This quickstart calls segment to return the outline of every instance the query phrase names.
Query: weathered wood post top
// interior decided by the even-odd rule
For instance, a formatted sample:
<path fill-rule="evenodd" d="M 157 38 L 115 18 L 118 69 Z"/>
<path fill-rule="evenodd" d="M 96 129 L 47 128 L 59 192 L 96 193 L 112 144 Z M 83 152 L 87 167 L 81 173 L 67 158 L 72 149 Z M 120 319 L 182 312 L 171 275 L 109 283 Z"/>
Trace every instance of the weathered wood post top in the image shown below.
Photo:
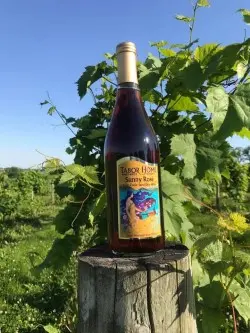
<path fill-rule="evenodd" d="M 184 245 L 170 244 L 163 250 L 146 256 L 124 257 L 116 256 L 110 252 L 106 246 L 94 247 L 79 255 L 79 263 L 78 300 L 79 310 L 78 333 L 196 333 L 195 309 L 189 251 Z"/>

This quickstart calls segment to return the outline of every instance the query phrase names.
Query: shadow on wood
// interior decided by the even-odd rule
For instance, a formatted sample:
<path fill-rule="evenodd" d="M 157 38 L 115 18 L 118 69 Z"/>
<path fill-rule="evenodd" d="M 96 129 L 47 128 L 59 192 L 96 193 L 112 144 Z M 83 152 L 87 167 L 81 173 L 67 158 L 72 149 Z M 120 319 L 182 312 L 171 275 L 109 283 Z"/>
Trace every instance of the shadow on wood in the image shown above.
<path fill-rule="evenodd" d="M 118 257 L 109 252 L 106 246 L 92 248 L 80 255 L 79 260 L 78 301 L 79 311 L 78 333 L 192 333 L 196 333 L 195 310 L 190 258 L 188 249 L 182 245 L 168 245 L 164 250 L 142 257 Z"/>

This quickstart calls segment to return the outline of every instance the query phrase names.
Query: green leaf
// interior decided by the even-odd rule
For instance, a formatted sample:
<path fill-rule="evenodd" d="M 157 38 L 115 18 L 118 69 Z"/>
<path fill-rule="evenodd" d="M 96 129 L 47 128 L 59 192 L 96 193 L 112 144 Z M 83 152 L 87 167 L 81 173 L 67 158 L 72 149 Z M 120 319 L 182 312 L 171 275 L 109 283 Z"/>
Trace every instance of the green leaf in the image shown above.
<path fill-rule="evenodd" d="M 209 62 L 212 56 L 222 49 L 218 44 L 212 43 L 210 44 L 206 44 L 202 46 L 197 47 L 194 51 L 194 57 L 202 66 L 206 66 Z"/>
<path fill-rule="evenodd" d="M 78 176 L 87 181 L 88 183 L 93 184 L 100 184 L 98 177 L 98 175 L 95 167 L 93 166 L 84 166 L 76 164 L 73 164 L 66 166 L 66 170 L 70 173 L 75 176 Z"/>
<path fill-rule="evenodd" d="M 217 240 L 218 236 L 217 232 L 213 230 L 213 231 L 210 232 L 203 235 L 199 236 L 198 240 L 197 238 L 193 245 L 195 251 L 197 251 L 197 255 L 200 255 L 205 248 L 210 244 L 215 242 Z"/>
<path fill-rule="evenodd" d="M 192 266 L 193 280 L 194 286 L 198 286 L 201 287 L 208 284 L 209 282 L 209 277 L 206 271 L 201 265 L 197 259 L 198 258 L 192 258 Z"/>
<path fill-rule="evenodd" d="M 161 76 L 160 69 L 151 70 L 146 67 L 145 65 L 141 64 L 140 64 L 138 70 L 139 68 L 139 76 L 138 74 L 139 80 L 139 85 L 142 91 L 144 91 L 148 92 L 148 91 L 157 87 L 159 81 Z"/>
<path fill-rule="evenodd" d="M 97 170 L 96 172 L 96 167 L 92 166 L 86 166 L 84 167 L 85 169 L 85 178 L 89 183 L 96 184 L 101 184 L 99 180 Z"/>
<path fill-rule="evenodd" d="M 164 40 L 157 42 L 150 42 L 150 46 L 154 46 L 158 48 L 160 48 L 165 46 L 169 43 L 166 41 L 162 41 Z"/>
<path fill-rule="evenodd" d="M 244 22 L 247 24 L 250 24 L 250 10 L 244 9 L 239 9 L 238 12 L 240 12 L 242 14 Z"/>
<path fill-rule="evenodd" d="M 193 61 L 193 62 L 182 69 L 177 70 L 175 77 L 174 77 L 168 81 L 167 86 L 167 91 L 171 93 L 174 92 L 179 94 L 181 90 L 182 91 L 188 92 L 190 95 L 190 91 L 195 91 L 200 88 L 205 78 L 199 63 L 197 61 Z"/>
<path fill-rule="evenodd" d="M 184 186 L 181 181 L 181 180 L 178 176 L 174 175 L 173 175 L 167 171 L 162 169 L 161 174 L 161 178 L 162 190 L 166 197 L 170 199 L 175 202 L 183 202 L 187 200 L 186 196 L 185 195 Z"/>
<path fill-rule="evenodd" d="M 67 234 L 62 238 L 58 238 L 54 241 L 52 246 L 43 262 L 38 266 L 34 268 L 36 272 L 39 272 L 46 268 L 51 267 L 58 269 L 68 264 L 69 261 L 73 252 L 73 251 L 77 250 L 80 241 L 78 237 L 76 235 L 72 234 Z"/>
<path fill-rule="evenodd" d="M 181 231 L 186 232 L 192 228 L 193 226 L 188 219 L 184 208 L 182 202 L 186 201 L 187 199 L 185 195 L 184 188 L 183 184 L 182 184 L 180 179 L 176 176 L 169 173 L 168 171 L 162 170 L 161 174 L 162 176 L 162 182 L 163 204 L 164 219 L 165 225 L 165 229 L 173 235 L 178 239 L 179 239 Z"/>
<path fill-rule="evenodd" d="M 207 307 L 211 309 L 216 309 L 218 310 L 220 306 L 220 301 L 222 293 L 224 293 L 224 289 L 222 284 L 218 281 L 212 281 L 211 283 L 207 285 L 200 288 L 199 289 L 199 293 L 201 297 L 203 300 L 203 304 Z M 211 333 L 212 333 L 212 331 L 208 332 Z"/>
<path fill-rule="evenodd" d="M 99 138 L 104 137 L 106 136 L 107 130 L 103 128 L 99 128 L 97 129 L 92 129 L 90 134 L 85 137 L 88 139 L 95 139 Z"/>
<path fill-rule="evenodd" d="M 186 232 L 192 228 L 193 226 L 190 222 L 186 214 L 185 210 L 180 202 L 174 202 L 164 197 L 163 200 L 163 210 L 164 216 L 165 230 L 172 234 L 174 236 L 178 239 L 179 239 L 181 231 L 185 231 Z"/>
<path fill-rule="evenodd" d="M 96 200 L 93 205 L 92 208 L 89 213 L 89 220 L 92 226 L 96 217 L 103 211 L 106 206 L 106 193 L 104 190 Z"/>
<path fill-rule="evenodd" d="M 234 94 L 229 95 L 229 107 L 224 121 L 219 130 L 215 136 L 216 139 L 224 139 L 230 136 L 235 132 L 240 132 L 243 127 L 250 128 L 250 83 L 245 83 L 247 84 L 242 84 L 238 86 Z"/>
<path fill-rule="evenodd" d="M 158 91 L 153 89 L 153 90 L 146 91 L 142 91 L 142 97 L 144 102 L 146 101 L 154 104 L 157 105 L 159 104 L 163 97 L 161 93 Z M 166 104 L 167 103 L 163 103 L 162 105 Z"/>
<path fill-rule="evenodd" d="M 197 4 L 199 7 L 210 7 L 210 4 L 208 0 L 199 0 Z"/>
<path fill-rule="evenodd" d="M 250 266 L 250 256 L 249 252 L 246 252 L 242 250 L 236 250 L 235 253 L 235 255 L 238 261 L 241 263 L 246 264 L 249 268 Z"/>
<path fill-rule="evenodd" d="M 191 97 L 187 96 L 178 95 L 173 99 L 169 99 L 168 102 L 168 110 L 175 111 L 198 111 L 199 109 L 195 102 L 193 101 Z"/>
<path fill-rule="evenodd" d="M 59 182 L 59 185 L 64 184 L 70 181 L 76 177 L 76 176 L 68 171 L 65 171 L 62 175 Z"/>
<path fill-rule="evenodd" d="M 234 301 L 233 303 L 236 309 L 242 318 L 246 321 L 246 325 L 250 319 L 250 288 L 246 286 L 242 287 L 236 280 L 234 280 L 231 285 L 229 291 L 229 292 L 233 294 L 233 298 L 237 297 Z"/>
<path fill-rule="evenodd" d="M 197 168 L 197 176 L 200 180 L 204 177 L 207 170 L 217 170 L 219 163 L 220 165 L 222 152 L 217 148 L 209 146 L 209 142 L 208 141 L 207 146 L 198 146 L 196 150 Z"/>
<path fill-rule="evenodd" d="M 183 21 L 187 23 L 189 23 L 195 20 L 194 19 L 193 17 L 189 17 L 182 15 L 177 15 L 174 17 L 178 20 Z"/>
<path fill-rule="evenodd" d="M 219 262 L 222 260 L 223 256 L 223 245 L 221 241 L 220 240 L 216 240 L 216 241 L 209 244 L 203 249 L 202 253 L 203 261 L 218 262 Z"/>
<path fill-rule="evenodd" d="M 236 133 L 234 133 L 242 138 L 246 138 L 250 139 L 250 130 L 245 127 L 243 127 L 241 131 Z"/>
<path fill-rule="evenodd" d="M 176 54 L 176 52 L 170 49 L 165 49 L 161 48 L 160 47 L 159 52 L 166 57 L 174 57 Z"/>
<path fill-rule="evenodd" d="M 157 57 L 153 56 L 150 52 L 144 64 L 148 69 L 156 69 L 161 67 L 162 65 L 162 64 L 161 60 Z"/>
<path fill-rule="evenodd" d="M 174 135 L 171 142 L 171 154 L 175 155 L 184 159 L 184 166 L 182 172 L 182 176 L 185 178 L 193 178 L 196 174 L 196 167 L 197 163 L 196 158 L 195 152 L 196 154 L 196 146 L 194 140 L 194 135 L 192 134 L 182 134 L 178 135 Z"/>
<path fill-rule="evenodd" d="M 221 172 L 221 176 L 222 176 L 227 179 L 230 180 L 230 173 L 229 169 L 225 169 Z"/>
<path fill-rule="evenodd" d="M 224 273 L 225 275 L 229 275 L 227 271 L 229 267 L 234 267 L 232 266 L 232 262 L 222 261 L 224 260 L 215 262 L 209 261 L 204 264 L 204 266 L 209 275 L 210 280 L 212 281 L 216 275 L 219 276 Z"/>
<path fill-rule="evenodd" d="M 207 307 L 203 307 L 202 316 L 202 323 L 203 333 L 218 333 L 221 326 L 224 325 L 226 318 L 224 314 L 218 309 L 212 309 Z"/>
<path fill-rule="evenodd" d="M 55 106 L 51 106 L 48 111 L 47 113 L 48 115 L 52 115 L 56 110 L 56 107 Z"/>
<path fill-rule="evenodd" d="M 244 43 L 236 43 L 224 47 L 220 47 L 209 59 L 209 61 L 206 65 L 205 70 L 205 74 L 209 79 L 209 83 L 219 83 L 228 79 L 233 78 L 236 73 L 236 65 L 240 58 L 241 50 L 244 46 Z"/>
<path fill-rule="evenodd" d="M 46 100 L 42 102 L 40 102 L 40 106 L 42 106 L 50 103 L 48 102 L 50 101 Z"/>
<path fill-rule="evenodd" d="M 228 109 L 229 103 L 229 96 L 225 91 L 223 87 L 219 86 L 217 87 L 212 87 L 208 89 L 208 93 L 206 98 L 207 110 L 209 112 L 212 114 L 212 122 L 214 130 L 216 133 L 218 131 L 224 120 Z"/>
<path fill-rule="evenodd" d="M 180 73 L 180 77 L 183 83 L 184 87 L 188 90 L 192 90 L 194 91 L 198 89 L 202 84 L 204 80 L 204 77 L 200 66 L 198 62 L 195 61 L 183 69 Z"/>
<path fill-rule="evenodd" d="M 238 77 L 238 79 L 242 79 L 244 76 L 247 70 L 247 63 L 245 62 L 240 61 L 237 65 L 236 69 Z"/>
<path fill-rule="evenodd" d="M 49 333 L 60 333 L 60 331 L 58 329 L 51 325 L 45 325 L 47 326 L 43 326 L 44 330 Z"/>
<path fill-rule="evenodd" d="M 86 66 L 85 70 L 77 82 L 76 81 L 78 88 L 78 93 L 81 99 L 85 96 L 86 93 L 88 88 L 95 82 L 100 79 L 103 75 L 107 75 L 111 74 L 114 70 L 111 66 L 107 66 L 109 65 L 104 61 L 94 66 Z"/>

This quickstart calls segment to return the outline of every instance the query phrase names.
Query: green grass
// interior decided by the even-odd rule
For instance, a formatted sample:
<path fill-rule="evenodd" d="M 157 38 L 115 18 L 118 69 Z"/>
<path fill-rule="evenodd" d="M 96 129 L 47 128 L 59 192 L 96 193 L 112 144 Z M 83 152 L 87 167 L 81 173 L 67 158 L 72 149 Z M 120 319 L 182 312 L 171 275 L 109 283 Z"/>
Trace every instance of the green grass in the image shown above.
<path fill-rule="evenodd" d="M 45 332 L 41 325 L 50 324 L 62 323 L 68 303 L 74 293 L 75 273 L 75 268 L 74 263 L 63 269 L 54 272 L 50 269 L 46 269 L 39 275 L 34 273 L 34 267 L 42 262 L 56 237 L 60 236 L 55 230 L 54 225 L 46 223 L 38 227 L 23 224 L 18 225 L 13 228 L 8 228 L 7 237 L 5 231 L 5 237 L 4 244 L 0 249 L 0 328 L 1 333 L 8 333 Z"/>

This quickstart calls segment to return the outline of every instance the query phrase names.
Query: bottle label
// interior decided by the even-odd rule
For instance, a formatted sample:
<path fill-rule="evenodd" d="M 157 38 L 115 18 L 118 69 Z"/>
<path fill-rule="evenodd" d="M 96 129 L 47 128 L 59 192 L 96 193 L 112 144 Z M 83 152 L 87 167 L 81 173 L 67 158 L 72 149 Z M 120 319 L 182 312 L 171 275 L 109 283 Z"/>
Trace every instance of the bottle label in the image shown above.
<path fill-rule="evenodd" d="M 120 239 L 126 239 L 137 238 L 141 239 L 146 238 L 154 238 L 161 235 L 160 210 L 158 179 L 158 165 L 150 163 L 134 157 L 125 157 L 117 161 L 117 174 L 118 208 L 118 231 Z"/>

